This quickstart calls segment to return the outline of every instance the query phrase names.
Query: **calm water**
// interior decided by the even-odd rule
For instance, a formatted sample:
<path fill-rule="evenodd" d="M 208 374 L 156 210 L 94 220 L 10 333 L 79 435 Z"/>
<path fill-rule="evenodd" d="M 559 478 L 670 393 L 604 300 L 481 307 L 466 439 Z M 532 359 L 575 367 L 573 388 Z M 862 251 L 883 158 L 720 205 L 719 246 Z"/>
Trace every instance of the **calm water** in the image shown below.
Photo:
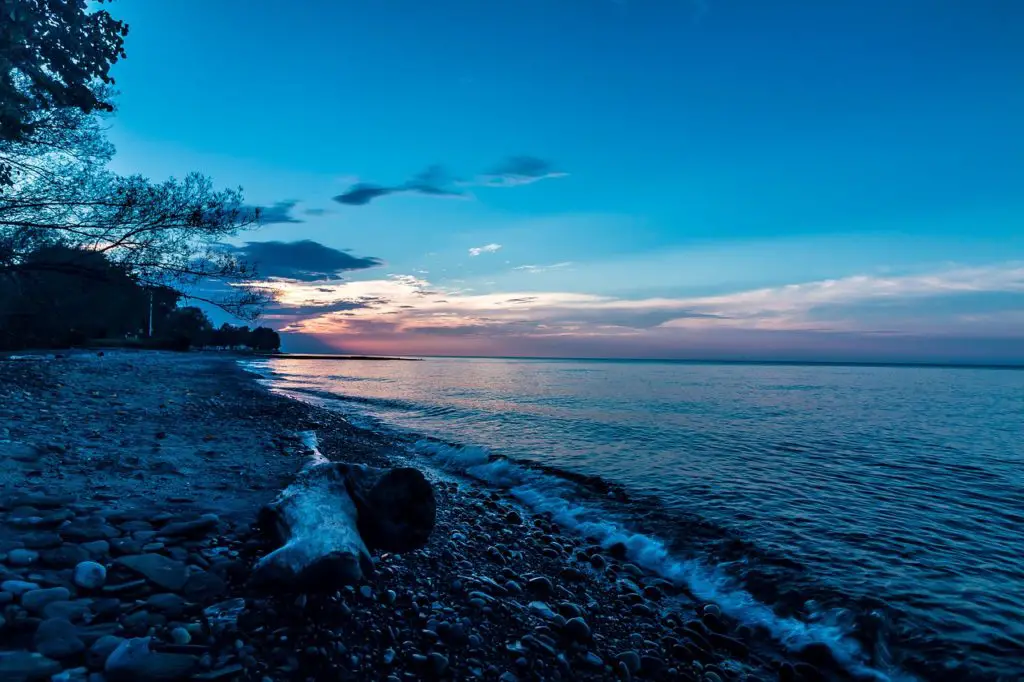
<path fill-rule="evenodd" d="M 429 437 L 405 436 L 411 450 L 424 461 L 508 489 L 526 505 L 553 512 L 564 524 L 609 541 L 626 540 L 635 560 L 688 584 L 699 595 L 717 602 L 737 618 L 765 626 L 790 647 L 823 640 L 853 669 L 892 679 L 1015 679 L 1024 669 L 1024 372 L 1008 370 L 876 367 L 772 366 L 614 362 L 441 359 L 418 362 L 344 362 L 277 360 L 256 364 L 283 389 L 323 402 L 371 425 Z"/>

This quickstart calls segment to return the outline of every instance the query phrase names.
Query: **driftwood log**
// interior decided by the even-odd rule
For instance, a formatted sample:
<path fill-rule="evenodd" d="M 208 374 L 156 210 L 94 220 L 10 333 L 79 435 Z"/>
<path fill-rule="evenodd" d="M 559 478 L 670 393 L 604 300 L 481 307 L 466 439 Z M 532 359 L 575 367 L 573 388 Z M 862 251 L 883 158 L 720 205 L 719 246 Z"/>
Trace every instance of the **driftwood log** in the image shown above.
<path fill-rule="evenodd" d="M 436 507 L 432 486 L 417 469 L 407 467 L 384 469 L 328 461 L 318 450 L 315 434 L 307 432 L 301 435 L 311 455 L 294 481 L 261 513 L 260 524 L 281 546 L 258 561 L 252 577 L 253 584 L 307 592 L 335 590 L 344 585 L 352 584 L 374 571 L 369 551 L 375 549 L 392 552 L 408 551 L 425 545 L 434 527 Z"/>

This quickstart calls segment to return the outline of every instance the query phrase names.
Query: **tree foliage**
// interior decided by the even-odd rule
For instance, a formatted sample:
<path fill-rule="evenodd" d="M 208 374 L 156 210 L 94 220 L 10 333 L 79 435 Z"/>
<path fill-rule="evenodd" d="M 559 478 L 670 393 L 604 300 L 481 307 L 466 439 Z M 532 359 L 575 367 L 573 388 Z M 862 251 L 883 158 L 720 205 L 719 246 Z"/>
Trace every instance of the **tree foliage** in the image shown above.
<path fill-rule="evenodd" d="M 113 109 L 110 67 L 124 56 L 125 25 L 95 3 L 84 0 L 0 0 L 0 278 L 40 268 L 41 263 L 28 256 L 42 248 L 55 245 L 99 253 L 147 287 L 169 287 L 185 296 L 217 305 L 239 318 L 254 320 L 269 297 L 267 289 L 251 286 L 257 273 L 223 243 L 240 232 L 258 224 L 259 212 L 244 206 L 240 189 L 217 190 L 209 179 L 197 173 L 157 183 L 138 175 L 123 177 L 106 169 L 114 151 L 102 131 L 100 115 Z M 74 264 L 65 264 L 65 274 Z"/>
<path fill-rule="evenodd" d="M 111 66 L 126 55 L 123 48 L 129 26 L 115 19 L 104 9 L 90 9 L 87 0 L 0 0 L 0 141 L 21 144 L 45 143 L 46 133 L 52 129 L 53 112 L 68 110 L 86 114 L 113 110 L 109 86 L 114 82 L 110 74 Z M 0 158 L 0 186 L 13 184 L 15 168 Z"/>

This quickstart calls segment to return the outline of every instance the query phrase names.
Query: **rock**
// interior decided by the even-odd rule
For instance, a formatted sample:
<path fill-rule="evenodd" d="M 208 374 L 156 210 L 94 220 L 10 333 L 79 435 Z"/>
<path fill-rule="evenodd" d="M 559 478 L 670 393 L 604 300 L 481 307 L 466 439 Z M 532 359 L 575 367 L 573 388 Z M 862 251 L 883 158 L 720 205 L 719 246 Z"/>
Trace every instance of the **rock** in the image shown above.
<path fill-rule="evenodd" d="M 596 554 L 590 555 L 589 561 L 592 567 L 598 570 L 603 570 L 607 567 L 607 562 L 605 558 L 600 554 Z"/>
<path fill-rule="evenodd" d="M 592 668 L 599 669 L 603 667 L 604 663 L 602 659 L 592 652 L 588 651 L 582 658 L 582 663 L 586 666 Z"/>
<path fill-rule="evenodd" d="M 585 574 L 578 569 L 570 566 L 565 568 L 560 572 L 560 576 L 565 580 L 572 582 L 579 582 L 585 580 Z"/>
<path fill-rule="evenodd" d="M 522 517 L 517 511 L 513 510 L 507 513 L 505 518 L 505 522 L 510 525 L 522 525 Z"/>
<path fill-rule="evenodd" d="M 141 610 L 130 614 L 122 619 L 121 624 L 128 633 L 142 636 L 146 635 L 151 627 L 159 627 L 166 624 L 166 617 L 160 614 L 151 614 L 145 610 Z"/>
<path fill-rule="evenodd" d="M 449 661 L 447 657 L 438 652 L 432 652 L 428 657 L 429 662 L 435 675 L 439 677 L 442 676 L 449 666 Z"/>
<path fill-rule="evenodd" d="M 79 546 L 88 553 L 91 558 L 96 559 L 107 557 L 110 553 L 110 543 L 106 540 L 98 540 L 84 543 Z"/>
<path fill-rule="evenodd" d="M 36 650 L 45 657 L 55 659 L 65 659 L 77 655 L 86 649 L 85 644 L 78 636 L 75 626 L 69 621 L 63 618 L 50 618 L 40 624 L 34 636 L 34 642 Z"/>
<path fill-rule="evenodd" d="M 73 581 L 75 585 L 83 589 L 90 590 L 96 590 L 103 586 L 106 580 L 106 570 L 104 566 L 92 561 L 85 561 L 78 564 L 75 568 L 73 576 Z"/>
<path fill-rule="evenodd" d="M 29 566 L 38 562 L 39 558 L 39 553 L 33 550 L 20 548 L 11 550 L 8 554 L 7 563 L 11 565 L 20 567 Z"/>
<path fill-rule="evenodd" d="M 63 541 L 60 535 L 54 532 L 30 532 L 22 535 L 21 538 L 26 548 L 39 550 L 40 549 L 48 549 L 60 546 Z"/>
<path fill-rule="evenodd" d="M 8 580 L 0 583 L 0 590 L 11 593 L 16 597 L 32 590 L 37 590 L 41 588 L 38 584 L 31 582 L 19 580 Z"/>
<path fill-rule="evenodd" d="M 636 651 L 628 650 L 617 655 L 617 660 L 625 665 L 631 674 L 635 674 L 640 671 L 641 664 L 641 660 L 640 656 Z"/>
<path fill-rule="evenodd" d="M 198 538 L 205 536 L 210 530 L 215 529 L 219 522 L 219 517 L 215 514 L 205 514 L 198 519 L 191 521 L 169 523 L 161 529 L 160 534 L 167 537 L 175 537 Z"/>
<path fill-rule="evenodd" d="M 84 667 L 79 667 L 65 670 L 58 674 L 51 677 L 51 682 L 90 682 L 88 669 Z"/>
<path fill-rule="evenodd" d="M 141 554 L 120 557 L 115 562 L 141 575 L 154 584 L 166 590 L 173 591 L 181 590 L 185 585 L 189 577 L 187 565 L 182 562 L 175 561 L 158 554 Z"/>
<path fill-rule="evenodd" d="M 568 620 L 563 628 L 563 633 L 572 641 L 582 643 L 588 642 L 591 638 L 591 629 L 583 618 L 579 617 L 575 617 Z"/>
<path fill-rule="evenodd" d="M 124 640 L 123 638 L 111 635 L 105 635 L 96 640 L 90 648 L 86 655 L 86 661 L 88 666 L 94 669 L 103 669 L 108 658 L 120 645 Z"/>
<path fill-rule="evenodd" d="M 93 520 L 95 521 L 89 521 L 73 522 L 69 525 L 61 528 L 59 531 L 66 541 L 80 543 L 101 540 L 110 540 L 119 536 L 120 532 L 114 527 L 102 522 Z"/>
<path fill-rule="evenodd" d="M 43 610 L 44 617 L 49 618 L 62 618 L 74 622 L 82 620 L 89 611 L 92 603 L 92 599 L 83 599 L 75 601 L 58 601 L 52 602 L 46 605 Z"/>
<path fill-rule="evenodd" d="M 188 679 L 197 668 L 199 661 L 197 657 L 185 654 L 159 653 L 150 650 L 150 637 L 123 640 L 107 659 L 103 669 L 109 682 L 136 682 L 143 680 L 150 682 L 174 681 Z"/>
<path fill-rule="evenodd" d="M 191 641 L 191 635 L 185 628 L 181 627 L 176 627 L 170 631 L 171 640 L 178 645 L 188 645 Z"/>
<path fill-rule="evenodd" d="M 526 586 L 527 591 L 538 596 L 544 597 L 548 597 L 554 594 L 554 587 L 550 580 L 544 576 L 538 576 L 527 581 Z"/>
<path fill-rule="evenodd" d="M 195 675 L 190 678 L 192 680 L 220 680 L 237 679 L 237 675 L 243 671 L 243 666 L 238 664 L 233 664 L 213 670 L 209 672 Z"/>
<path fill-rule="evenodd" d="M 214 573 L 200 570 L 193 566 L 192 571 L 181 591 L 188 599 L 199 601 L 209 601 L 223 596 L 227 592 L 227 587 L 224 581 Z"/>
<path fill-rule="evenodd" d="M 537 601 L 530 602 L 529 607 L 530 611 L 535 614 L 547 619 L 554 619 L 555 614 L 546 603 Z"/>
<path fill-rule="evenodd" d="M 12 652 L 0 652 L 0 680 L 7 682 L 32 682 L 49 680 L 53 675 L 61 673 L 60 663 L 36 653 L 31 653 L 24 651 L 14 651 Z"/>
<path fill-rule="evenodd" d="M 187 603 L 185 599 L 178 595 L 173 593 L 161 593 L 150 596 L 146 603 L 149 607 L 171 618 L 176 618 L 181 616 L 185 611 Z"/>
<path fill-rule="evenodd" d="M 720 609 L 717 605 L 713 604 L 708 604 L 703 607 L 703 615 L 709 615 L 716 618 L 721 618 L 721 613 Z"/>
<path fill-rule="evenodd" d="M 60 568 L 72 567 L 80 563 L 89 559 L 89 554 L 77 544 L 65 543 L 60 547 L 42 552 L 40 558 L 41 563 L 51 567 Z"/>
<path fill-rule="evenodd" d="M 37 614 L 41 613 L 47 604 L 58 601 L 68 601 L 70 598 L 70 592 L 67 588 L 61 587 L 44 589 L 38 589 L 25 592 L 22 596 L 22 606 L 31 613 Z"/>

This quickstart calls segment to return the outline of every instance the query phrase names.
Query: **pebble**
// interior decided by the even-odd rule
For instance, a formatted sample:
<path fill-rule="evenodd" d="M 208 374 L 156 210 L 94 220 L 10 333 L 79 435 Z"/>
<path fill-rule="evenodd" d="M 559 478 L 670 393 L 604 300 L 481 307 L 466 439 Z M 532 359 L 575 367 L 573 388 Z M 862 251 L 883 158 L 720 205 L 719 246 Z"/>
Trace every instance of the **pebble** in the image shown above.
<path fill-rule="evenodd" d="M 107 679 L 111 682 L 137 682 L 143 680 L 150 682 L 159 682 L 186 679 L 198 668 L 198 658 L 192 655 L 157 652 L 150 651 L 150 637 L 123 640 L 106 661 L 104 669 Z"/>
<path fill-rule="evenodd" d="M 36 589 L 25 592 L 22 596 L 22 606 L 31 613 L 41 613 L 47 604 L 58 601 L 68 601 L 70 598 L 70 592 L 67 588 L 61 587 L 44 589 Z"/>
<path fill-rule="evenodd" d="M 37 651 L 48 658 L 57 659 L 64 659 L 77 655 L 85 650 L 85 644 L 78 636 L 75 626 L 65 618 L 50 618 L 40 623 L 33 640 Z"/>
<path fill-rule="evenodd" d="M 21 567 L 29 566 L 38 562 L 39 558 L 39 553 L 33 550 L 20 548 L 11 550 L 8 554 L 7 562 L 11 565 Z"/>
<path fill-rule="evenodd" d="M 31 653 L 24 651 L 0 652 L 0 680 L 47 680 L 61 671 L 60 663 L 36 653 Z"/>
<path fill-rule="evenodd" d="M 0 590 L 13 594 L 16 597 L 20 596 L 27 592 L 40 589 L 40 585 L 32 582 L 17 580 L 8 580 L 0 583 Z"/>
<path fill-rule="evenodd" d="M 86 661 L 89 666 L 93 668 L 100 669 L 104 667 L 107 660 L 113 651 L 117 649 L 124 640 L 120 637 L 112 635 L 104 635 L 95 641 L 89 649 L 86 655 Z"/>
<path fill-rule="evenodd" d="M 580 617 L 575 617 L 568 620 L 562 630 L 568 638 L 575 642 L 584 643 L 588 642 L 591 638 L 591 629 L 584 619 Z"/>
<path fill-rule="evenodd" d="M 114 562 L 143 576 L 148 580 L 163 589 L 170 591 L 177 591 L 182 589 L 188 580 L 189 576 L 187 565 L 183 562 L 175 561 L 158 554 L 140 554 L 121 557 Z"/>
<path fill-rule="evenodd" d="M 527 581 L 526 585 L 526 589 L 533 594 L 544 597 L 550 596 L 554 594 L 554 587 L 550 580 L 544 576 L 538 576 Z"/>
<path fill-rule="evenodd" d="M 438 652 L 432 652 L 428 657 L 429 660 L 434 672 L 437 676 L 441 676 L 447 669 L 449 665 L 449 661 L 447 657 Z"/>
<path fill-rule="evenodd" d="M 624 664 L 631 674 L 635 674 L 641 669 L 641 660 L 640 656 L 637 652 L 630 650 L 619 653 L 616 657 L 618 661 Z"/>
<path fill-rule="evenodd" d="M 90 590 L 96 590 L 103 586 L 106 580 L 106 568 L 98 563 L 91 561 L 85 561 L 78 564 L 75 568 L 73 576 L 73 581 L 75 585 L 83 589 Z"/>
<path fill-rule="evenodd" d="M 553 619 L 556 615 L 546 603 L 537 601 L 529 603 L 529 608 L 531 612 L 544 618 Z"/>
<path fill-rule="evenodd" d="M 173 628 L 170 633 L 171 638 L 174 643 L 180 645 L 186 645 L 190 643 L 192 638 L 188 630 L 182 627 Z"/>

